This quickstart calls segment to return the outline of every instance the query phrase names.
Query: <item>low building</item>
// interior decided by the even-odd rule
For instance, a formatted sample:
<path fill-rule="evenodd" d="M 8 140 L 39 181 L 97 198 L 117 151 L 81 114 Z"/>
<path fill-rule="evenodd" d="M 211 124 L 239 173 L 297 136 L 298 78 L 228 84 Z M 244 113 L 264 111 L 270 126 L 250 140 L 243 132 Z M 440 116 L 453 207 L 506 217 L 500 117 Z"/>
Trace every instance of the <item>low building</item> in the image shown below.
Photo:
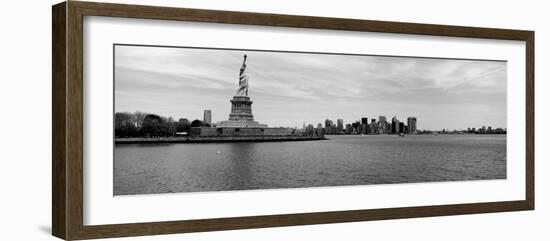
<path fill-rule="evenodd" d="M 250 127 L 246 128 L 234 127 L 192 127 L 189 134 L 192 136 L 209 137 L 213 137 L 220 136 L 218 137 L 239 136 L 282 136 L 293 135 L 294 131 L 289 128 L 270 128 Z"/>

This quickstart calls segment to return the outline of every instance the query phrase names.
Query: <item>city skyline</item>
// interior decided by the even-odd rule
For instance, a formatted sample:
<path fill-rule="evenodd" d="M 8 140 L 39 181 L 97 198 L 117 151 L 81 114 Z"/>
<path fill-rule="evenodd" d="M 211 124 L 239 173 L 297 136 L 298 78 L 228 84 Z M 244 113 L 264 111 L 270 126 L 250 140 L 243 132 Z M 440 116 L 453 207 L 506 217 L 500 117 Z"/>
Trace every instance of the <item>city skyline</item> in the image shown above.
<path fill-rule="evenodd" d="M 272 126 L 300 127 L 304 122 L 316 125 L 327 119 L 344 119 L 349 124 L 366 117 L 370 119 L 386 116 L 390 120 L 394 115 L 407 124 L 407 117 L 413 116 L 421 120 L 416 128 L 429 130 L 458 129 L 487 125 L 506 128 L 506 62 L 395 57 L 338 55 L 196 49 L 132 46 L 117 45 L 115 49 L 115 112 L 141 111 L 175 118 L 202 119 L 205 110 L 211 110 L 211 123 L 224 120 L 230 111 L 227 101 L 235 92 L 238 74 L 234 69 L 240 65 L 240 56 L 244 53 L 249 54 L 250 95 L 255 100 L 253 104 L 255 119 Z"/>
<path fill-rule="evenodd" d="M 394 116 L 390 122 L 387 121 L 387 116 L 379 116 L 376 118 L 363 117 L 358 120 L 352 120 L 347 122 L 343 119 L 336 119 L 336 123 L 331 119 L 326 119 L 320 122 L 308 123 L 302 121 L 302 126 L 274 126 L 277 127 L 298 129 L 304 129 L 310 126 L 316 129 L 320 126 L 324 129 L 327 128 L 327 120 L 334 127 L 338 127 L 341 120 L 341 130 L 346 130 L 347 126 L 351 126 L 355 124 L 363 123 L 366 119 L 368 124 L 374 123 L 378 124 L 382 121 L 390 125 L 395 117 L 398 124 L 401 123 L 407 128 L 414 126 L 414 131 L 422 132 L 459 131 L 464 131 L 485 130 L 486 128 L 496 130 L 502 130 L 506 131 L 507 127 L 504 127 L 488 125 L 465 127 L 450 129 L 451 128 L 433 129 L 427 129 L 417 128 L 417 117 L 407 117 L 407 123 Z M 161 118 L 171 118 L 175 122 L 186 120 L 190 122 L 198 120 L 210 126 L 216 127 L 217 122 L 212 122 L 211 115 L 212 114 L 211 110 L 204 110 L 202 119 L 198 118 L 191 118 L 184 116 L 177 117 L 171 116 L 158 116 Z M 139 113 L 144 116 L 149 114 L 158 115 L 154 113 L 149 113 L 138 111 L 133 112 L 115 112 L 118 113 L 126 113 L 130 114 Z M 391 129 L 390 132 L 382 133 L 383 134 L 396 134 L 400 132 L 391 133 Z"/>

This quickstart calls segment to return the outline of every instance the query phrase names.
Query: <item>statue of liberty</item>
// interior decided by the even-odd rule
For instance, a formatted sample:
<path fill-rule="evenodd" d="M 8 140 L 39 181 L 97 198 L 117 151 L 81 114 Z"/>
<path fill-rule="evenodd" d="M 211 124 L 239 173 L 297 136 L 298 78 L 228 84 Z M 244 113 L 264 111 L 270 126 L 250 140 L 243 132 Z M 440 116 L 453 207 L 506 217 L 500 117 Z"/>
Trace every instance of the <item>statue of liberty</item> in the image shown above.
<path fill-rule="evenodd" d="M 247 56 L 245 53 L 244 58 L 242 65 L 240 69 L 239 78 L 239 87 L 236 94 L 238 96 L 248 96 L 248 81 L 249 77 L 247 76 L 245 72 L 246 68 L 246 62 Z"/>

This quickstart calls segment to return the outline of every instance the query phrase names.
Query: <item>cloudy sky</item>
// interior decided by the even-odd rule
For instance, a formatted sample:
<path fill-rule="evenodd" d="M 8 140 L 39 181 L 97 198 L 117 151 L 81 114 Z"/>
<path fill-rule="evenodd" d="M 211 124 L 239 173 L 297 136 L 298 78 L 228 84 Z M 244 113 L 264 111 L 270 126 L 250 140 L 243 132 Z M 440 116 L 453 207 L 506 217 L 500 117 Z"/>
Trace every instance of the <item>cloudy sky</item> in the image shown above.
<path fill-rule="evenodd" d="M 133 112 L 137 110 L 175 118 L 202 119 L 204 109 L 211 109 L 214 122 L 229 119 L 230 101 L 238 86 L 238 75 L 244 54 L 248 54 L 247 71 L 249 77 L 249 95 L 253 101 L 253 113 L 256 121 L 273 126 L 301 127 L 303 122 L 317 124 L 328 118 L 335 121 L 341 117 L 347 124 L 363 117 L 374 118 L 383 115 L 390 119 L 394 116 L 403 121 L 410 116 L 418 117 L 418 129 L 462 129 L 481 126 L 506 127 L 506 62 L 421 58 L 272 52 L 247 50 L 223 50 L 116 45 L 115 50 L 115 112 Z"/>

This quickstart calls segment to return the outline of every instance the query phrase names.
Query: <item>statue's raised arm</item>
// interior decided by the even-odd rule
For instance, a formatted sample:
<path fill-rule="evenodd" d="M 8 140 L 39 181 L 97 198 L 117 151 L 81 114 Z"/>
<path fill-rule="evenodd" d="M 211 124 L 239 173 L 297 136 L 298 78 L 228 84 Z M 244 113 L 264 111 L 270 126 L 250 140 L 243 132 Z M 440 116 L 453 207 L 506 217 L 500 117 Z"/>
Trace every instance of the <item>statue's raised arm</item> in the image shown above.
<path fill-rule="evenodd" d="M 249 77 L 246 74 L 246 62 L 247 56 L 245 53 L 244 58 L 242 65 L 240 69 L 239 76 L 239 87 L 236 94 L 238 96 L 248 96 L 248 81 Z"/>

